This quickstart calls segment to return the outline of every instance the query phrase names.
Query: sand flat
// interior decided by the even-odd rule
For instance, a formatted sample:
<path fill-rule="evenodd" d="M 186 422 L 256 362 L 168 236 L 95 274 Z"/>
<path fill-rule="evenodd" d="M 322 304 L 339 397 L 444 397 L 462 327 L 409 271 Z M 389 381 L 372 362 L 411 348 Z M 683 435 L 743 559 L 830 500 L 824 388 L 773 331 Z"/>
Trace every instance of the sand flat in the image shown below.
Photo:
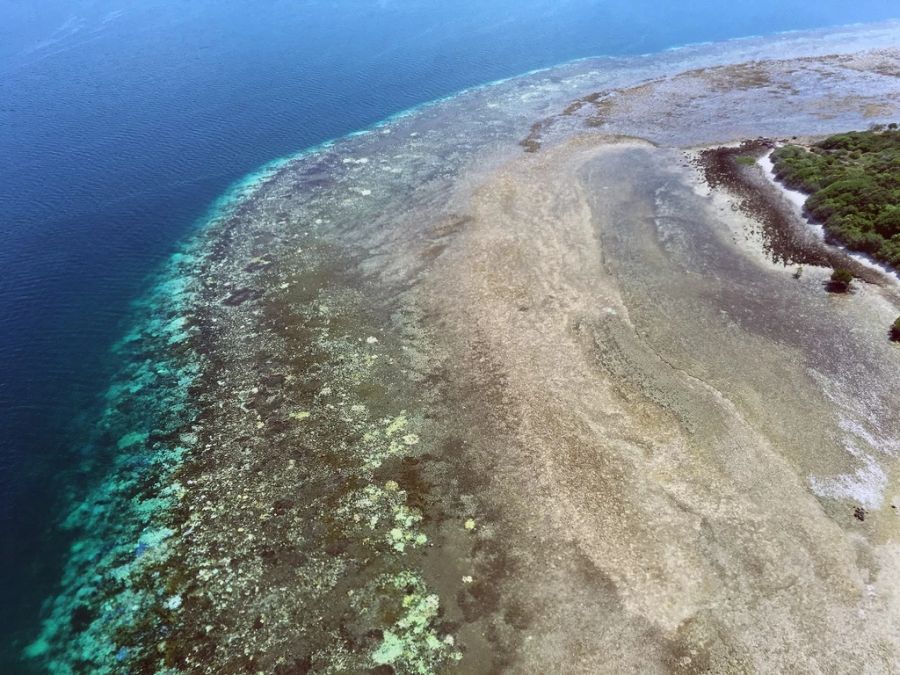
<path fill-rule="evenodd" d="M 883 314 L 876 291 L 861 292 L 845 317 L 816 283 L 799 283 L 774 265 L 764 272 L 725 236 L 727 217 L 693 189 L 694 171 L 680 166 L 681 153 L 632 139 L 579 138 L 534 157 L 511 163 L 480 188 L 472 202 L 472 221 L 431 273 L 437 288 L 453 287 L 454 294 L 433 294 L 465 353 L 477 342 L 479 357 L 465 362 L 477 378 L 502 378 L 506 401 L 483 424 L 508 429 L 482 446 L 492 470 L 490 497 L 506 521 L 505 541 L 515 570 L 502 584 L 507 602 L 525 607 L 531 620 L 514 661 L 516 672 L 543 672 L 562 661 L 583 672 L 678 670 L 723 672 L 844 669 L 889 673 L 900 654 L 891 608 L 900 549 L 894 540 L 870 541 L 871 531 L 885 525 L 897 533 L 896 514 L 884 506 L 887 484 L 870 465 L 894 458 L 900 404 L 890 385 L 900 372 L 890 345 L 881 346 Z M 874 509 L 864 527 L 849 509 L 823 505 L 814 494 L 824 488 Z M 818 331 L 817 324 L 838 321 L 848 331 Z"/>

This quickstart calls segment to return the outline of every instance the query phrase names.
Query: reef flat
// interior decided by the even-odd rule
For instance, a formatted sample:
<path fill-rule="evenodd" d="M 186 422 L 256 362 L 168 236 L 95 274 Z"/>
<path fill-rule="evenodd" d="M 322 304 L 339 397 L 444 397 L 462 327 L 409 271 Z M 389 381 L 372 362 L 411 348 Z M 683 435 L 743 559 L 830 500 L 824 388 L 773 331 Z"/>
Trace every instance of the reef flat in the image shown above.
<path fill-rule="evenodd" d="M 822 291 L 828 270 L 810 265 L 798 280 L 756 209 L 711 175 L 702 150 L 748 138 L 822 134 L 891 121 L 900 110 L 900 27 L 891 25 L 686 48 L 651 57 L 585 60 L 472 90 L 275 164 L 223 201 L 150 294 L 143 321 L 123 342 L 127 364 L 112 391 L 104 438 L 121 464 L 71 515 L 70 526 L 80 531 L 62 587 L 29 654 L 52 672 L 555 672 L 753 672 L 792 671 L 893 672 L 900 666 L 899 394 L 900 354 L 883 332 L 900 308 L 900 295 L 874 273 L 851 295 L 837 298 Z"/>

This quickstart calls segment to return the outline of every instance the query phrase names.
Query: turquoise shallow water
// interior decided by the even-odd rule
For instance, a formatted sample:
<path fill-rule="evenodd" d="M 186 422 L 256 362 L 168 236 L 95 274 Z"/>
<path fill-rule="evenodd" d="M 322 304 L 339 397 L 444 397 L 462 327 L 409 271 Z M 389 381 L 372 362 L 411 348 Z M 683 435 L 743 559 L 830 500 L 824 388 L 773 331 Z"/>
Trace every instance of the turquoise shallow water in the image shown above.
<path fill-rule="evenodd" d="M 108 582 L 108 574 L 124 580 L 134 563 L 146 564 L 162 553 L 171 531 L 156 522 L 156 516 L 177 504 L 177 485 L 171 484 L 170 475 L 195 442 L 189 426 L 195 412 L 188 393 L 201 369 L 198 355 L 185 345 L 192 333 L 185 316 L 191 297 L 189 272 L 192 261 L 190 252 L 174 254 L 153 287 L 136 306 L 143 316 L 113 349 L 123 363 L 103 397 L 106 405 L 87 443 L 82 469 L 89 487 L 86 494 L 72 494 L 69 509 L 61 524 L 62 532 L 76 532 L 60 582 L 66 592 L 47 605 L 44 635 L 26 649 L 27 656 L 41 656 L 50 641 L 59 640 L 58 625 L 78 636 L 67 648 L 70 654 L 84 654 L 83 658 L 115 663 L 117 656 L 109 642 L 96 639 L 91 626 L 115 631 L 117 626 L 130 626 L 142 619 L 146 601 L 140 589 L 130 588 L 110 600 L 98 601 L 98 585 Z M 51 664 L 51 671 L 68 672 Z"/>
<path fill-rule="evenodd" d="M 476 84 L 583 56 L 651 52 L 689 42 L 890 17 L 894 11 L 884 3 L 767 3 L 723 9 L 717 5 L 557 3 L 473 3 L 446 7 L 424 2 L 273 3 L 265 12 L 249 11 L 241 3 L 146 3 L 137 9 L 110 1 L 85 3 L 1 4 L 0 73 L 0 149 L 8 160 L 0 168 L 0 205 L 4 220 L 0 309 L 6 319 L 0 353 L 2 440 L 3 612 L 5 658 L 12 662 L 35 635 L 31 620 L 59 576 L 68 536 L 54 527 L 87 494 L 92 494 L 76 512 L 89 531 L 105 534 L 78 549 L 73 560 L 117 559 L 141 545 L 130 533 L 146 526 L 154 503 L 121 507 L 158 452 L 179 454 L 183 441 L 142 436 L 151 429 L 179 429 L 192 415 L 184 397 L 190 384 L 192 355 L 178 345 L 183 327 L 176 318 L 190 297 L 173 278 L 190 270 L 190 254 L 175 244 L 206 211 L 235 205 L 261 178 L 253 169 L 268 160 L 366 126 L 395 112 Z M 218 198 L 231 181 L 249 172 L 226 197 Z M 120 342 L 124 334 L 143 335 L 139 340 Z M 168 466 L 159 465 L 149 474 L 163 476 Z"/>
<path fill-rule="evenodd" d="M 58 536 L 70 542 L 59 584 L 60 593 L 44 602 L 42 630 L 22 651 L 28 665 L 54 672 L 71 673 L 74 664 L 103 663 L 110 670 L 127 658 L 129 648 L 110 641 L 108 637 L 151 618 L 153 605 L 159 604 L 158 589 L 133 586 L 129 579 L 136 566 L 149 566 L 166 561 L 168 540 L 174 532 L 165 525 L 166 515 L 178 506 L 179 493 L 186 488 L 173 480 L 173 474 L 198 441 L 192 426 L 198 412 L 192 393 L 198 387 L 204 360 L 193 319 L 198 309 L 197 286 L 198 240 L 191 238 L 147 279 L 149 289 L 131 305 L 133 320 L 127 332 L 111 346 L 111 357 L 118 366 L 101 398 L 103 408 L 90 424 L 76 474 L 81 480 L 71 483 L 64 500 L 65 512 L 58 527 Z M 201 231 L 227 217 L 287 161 L 275 160 L 242 178 L 217 199 L 197 225 Z M 56 661 L 48 652 L 65 644 L 66 661 Z M 178 598 L 163 600 L 177 605 Z"/>

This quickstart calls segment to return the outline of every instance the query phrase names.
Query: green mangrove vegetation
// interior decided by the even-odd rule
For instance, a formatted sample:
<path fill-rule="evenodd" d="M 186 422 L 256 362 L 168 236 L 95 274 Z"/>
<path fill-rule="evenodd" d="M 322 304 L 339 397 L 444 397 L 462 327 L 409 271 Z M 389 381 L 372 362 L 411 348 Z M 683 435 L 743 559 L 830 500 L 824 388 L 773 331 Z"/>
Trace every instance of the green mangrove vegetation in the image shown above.
<path fill-rule="evenodd" d="M 845 268 L 835 268 L 832 273 L 830 279 L 830 285 L 832 289 L 838 292 L 847 292 L 850 288 L 853 278 L 854 278 L 852 272 Z"/>
<path fill-rule="evenodd" d="M 776 177 L 789 187 L 810 194 L 805 205 L 810 215 L 823 224 L 828 237 L 845 245 L 852 250 L 863 252 L 882 262 L 900 268 L 900 131 L 895 123 L 884 127 L 862 132 L 850 132 L 832 136 L 810 146 L 787 145 L 775 150 L 772 156 Z"/>

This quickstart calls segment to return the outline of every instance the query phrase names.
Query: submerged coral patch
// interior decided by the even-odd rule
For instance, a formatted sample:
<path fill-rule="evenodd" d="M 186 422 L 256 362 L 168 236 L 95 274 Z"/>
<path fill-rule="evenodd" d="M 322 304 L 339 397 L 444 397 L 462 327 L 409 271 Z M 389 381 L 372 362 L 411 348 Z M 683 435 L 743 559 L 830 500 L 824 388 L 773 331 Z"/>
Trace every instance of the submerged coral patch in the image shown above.
<path fill-rule="evenodd" d="M 91 475 L 97 465 L 112 465 L 87 495 L 77 497 L 61 525 L 74 537 L 58 595 L 51 601 L 38 638 L 24 650 L 27 657 L 39 660 L 49 672 L 119 672 L 123 664 L 152 648 L 152 644 L 132 640 L 133 630 L 161 611 L 175 609 L 176 599 L 163 597 L 165 591 L 147 572 L 167 563 L 171 551 L 169 541 L 175 531 L 167 525 L 183 494 L 181 486 L 171 479 L 194 443 L 191 423 L 196 409 L 190 399 L 189 389 L 200 371 L 199 355 L 191 351 L 173 351 L 172 346 L 194 335 L 188 320 L 193 296 L 187 279 L 195 258 L 186 252 L 174 255 L 146 296 L 137 304 L 139 320 L 115 348 L 123 365 L 105 395 L 107 405 L 86 453 L 84 472 Z M 162 630 L 165 624 L 157 624 L 155 630 Z"/>

